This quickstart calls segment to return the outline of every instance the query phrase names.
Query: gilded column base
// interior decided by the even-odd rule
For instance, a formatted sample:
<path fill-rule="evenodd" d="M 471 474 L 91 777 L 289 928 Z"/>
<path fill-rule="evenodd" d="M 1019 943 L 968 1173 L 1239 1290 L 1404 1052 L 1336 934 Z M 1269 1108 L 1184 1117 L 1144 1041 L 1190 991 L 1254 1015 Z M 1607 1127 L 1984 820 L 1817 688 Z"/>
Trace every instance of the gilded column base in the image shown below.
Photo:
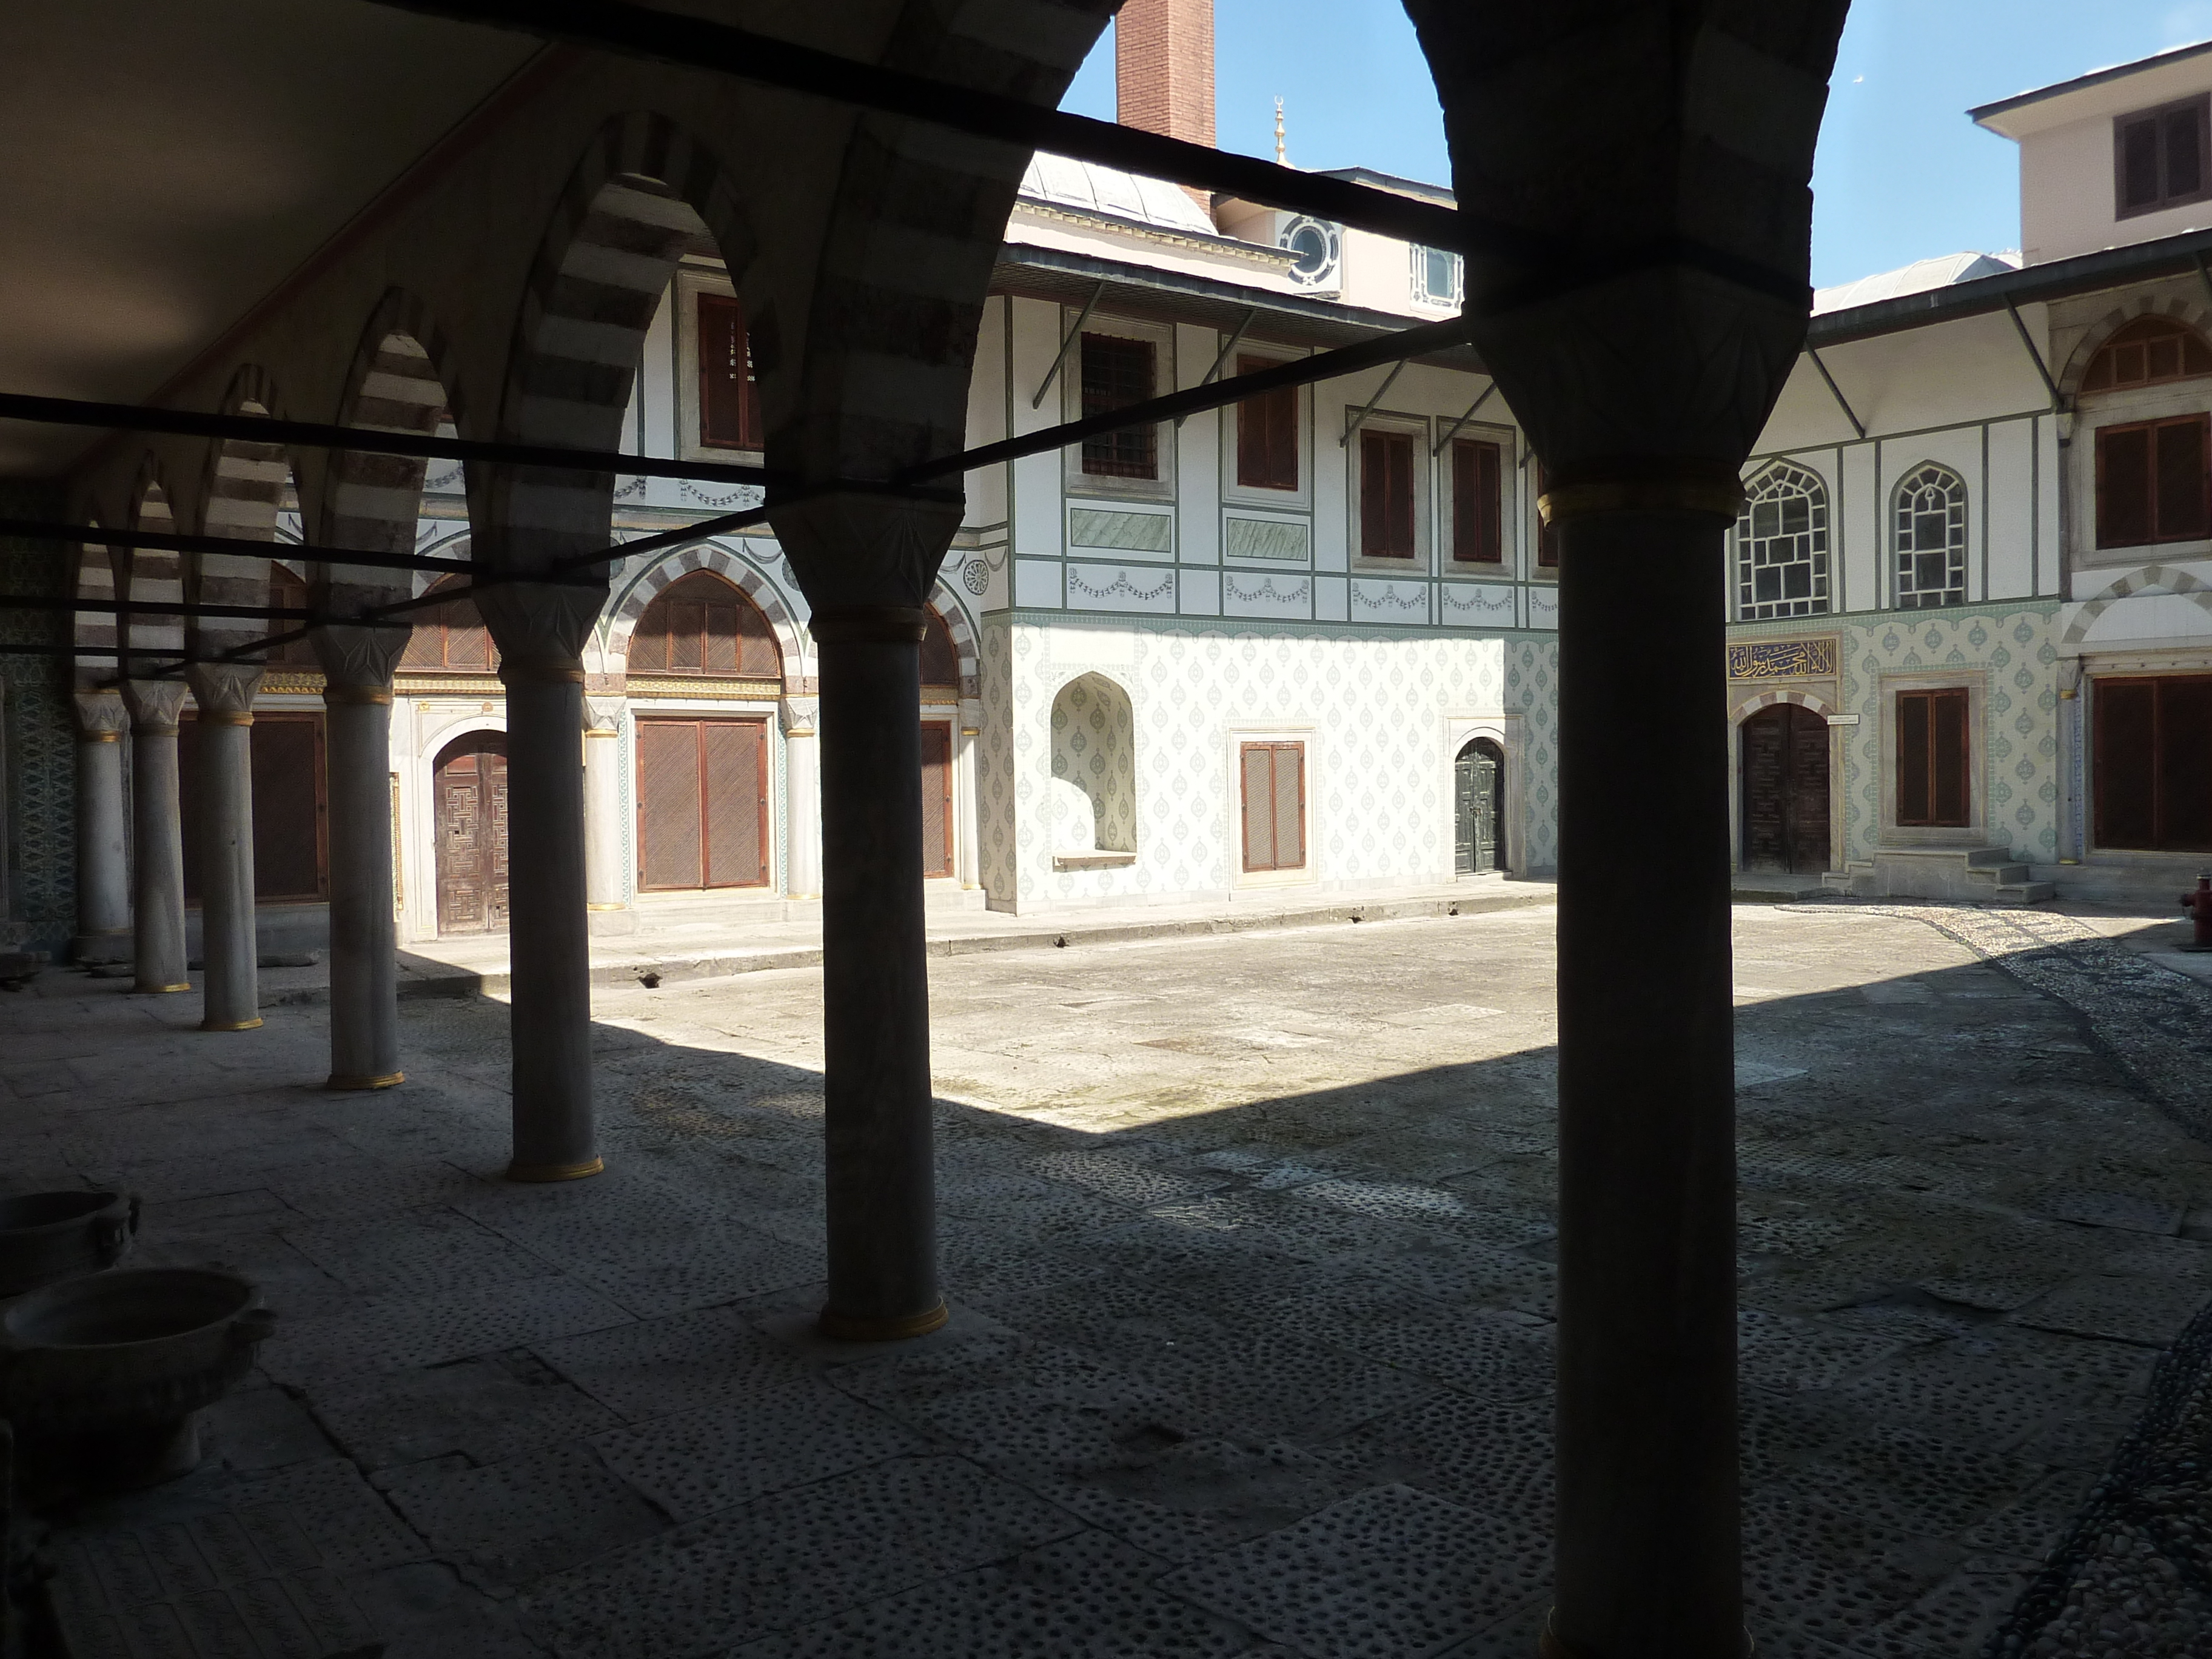
<path fill-rule="evenodd" d="M 202 1031 L 218 1032 L 230 1032 L 248 1030 L 263 1027 L 264 1019 L 258 1016 L 247 1020 L 237 1022 L 217 1022 L 204 1020 L 199 1028 Z"/>
<path fill-rule="evenodd" d="M 134 993 L 144 994 L 166 994 L 190 991 L 192 988 L 188 981 L 171 984 L 150 986 L 138 985 L 133 987 Z"/>
<path fill-rule="evenodd" d="M 942 1300 L 934 1308 L 917 1315 L 890 1318 L 871 1318 L 846 1316 L 826 1308 L 817 1316 L 817 1327 L 822 1334 L 836 1340 L 854 1341 L 889 1341 L 906 1340 L 927 1334 L 944 1326 L 949 1319 L 949 1310 Z"/>
<path fill-rule="evenodd" d="M 586 1178 L 602 1172 L 605 1167 L 603 1158 L 595 1157 L 585 1162 L 561 1164 L 528 1165 L 512 1164 L 504 1173 L 507 1180 L 526 1182 L 550 1182 Z"/>
<path fill-rule="evenodd" d="M 378 1090 L 393 1086 L 404 1081 L 404 1072 L 395 1072 L 388 1074 L 373 1075 L 351 1075 L 333 1073 L 325 1080 L 325 1089 L 331 1091 L 358 1091 Z"/>

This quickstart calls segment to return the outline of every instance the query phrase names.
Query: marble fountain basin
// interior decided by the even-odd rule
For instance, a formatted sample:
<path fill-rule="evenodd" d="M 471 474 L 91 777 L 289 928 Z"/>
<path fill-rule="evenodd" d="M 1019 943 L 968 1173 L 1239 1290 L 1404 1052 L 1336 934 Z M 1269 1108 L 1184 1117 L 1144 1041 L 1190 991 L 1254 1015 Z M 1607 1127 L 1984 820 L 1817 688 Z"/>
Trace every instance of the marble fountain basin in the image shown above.
<path fill-rule="evenodd" d="M 20 1297 L 0 1310 L 0 1412 L 14 1426 L 22 1496 L 33 1503 L 158 1482 L 189 1472 L 199 1461 L 198 1413 L 246 1376 L 275 1321 L 255 1285 L 216 1268 L 117 1269 L 66 1280 Z"/>
<path fill-rule="evenodd" d="M 137 1198 L 112 1191 L 67 1190 L 27 1194 L 0 1199 L 0 1297 L 12 1297 L 56 1281 L 112 1267 L 127 1253 L 138 1224 Z"/>

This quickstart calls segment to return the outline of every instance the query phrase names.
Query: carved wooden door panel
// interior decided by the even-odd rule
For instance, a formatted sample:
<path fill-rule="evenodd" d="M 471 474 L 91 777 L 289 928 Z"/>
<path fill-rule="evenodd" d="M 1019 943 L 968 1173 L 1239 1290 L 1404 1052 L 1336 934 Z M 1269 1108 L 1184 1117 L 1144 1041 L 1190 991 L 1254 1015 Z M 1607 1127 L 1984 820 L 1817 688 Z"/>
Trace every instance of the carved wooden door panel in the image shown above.
<path fill-rule="evenodd" d="M 1796 874 L 1816 874 L 1829 868 L 1830 780 L 1827 721 L 1808 708 L 1785 705 L 1789 711 L 1790 780 L 1788 810 L 1789 869 Z"/>
<path fill-rule="evenodd" d="M 1502 764 L 1494 744 L 1479 738 L 1468 744 L 1456 757 L 1455 766 L 1455 869 L 1460 874 L 1495 872 L 1499 866 L 1502 815 Z"/>
<path fill-rule="evenodd" d="M 1793 704 L 1779 704 L 1750 716 L 1740 727 L 1741 831 L 1741 866 L 1745 871 L 1813 874 L 1827 869 L 1829 856 L 1829 743 L 1826 720 L 1812 711 Z"/>
<path fill-rule="evenodd" d="M 475 740 L 483 745 L 446 754 L 433 774 L 436 822 L 436 863 L 439 932 L 442 935 L 505 931 L 507 925 L 507 786 L 503 739 L 496 733 Z"/>

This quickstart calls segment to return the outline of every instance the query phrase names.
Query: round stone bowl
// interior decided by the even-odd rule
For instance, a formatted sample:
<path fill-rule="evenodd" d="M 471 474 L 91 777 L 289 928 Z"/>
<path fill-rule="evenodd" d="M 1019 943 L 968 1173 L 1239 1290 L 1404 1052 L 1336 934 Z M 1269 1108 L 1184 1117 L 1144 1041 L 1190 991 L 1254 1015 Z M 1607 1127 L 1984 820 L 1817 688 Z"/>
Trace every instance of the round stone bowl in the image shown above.
<path fill-rule="evenodd" d="M 67 1280 L 24 1295 L 0 1311 L 0 1413 L 13 1422 L 27 1495 L 36 1502 L 152 1484 L 188 1473 L 199 1461 L 198 1413 L 246 1375 L 275 1321 L 253 1284 L 236 1275 L 214 1269 L 142 1268 L 119 1270 Z"/>
<path fill-rule="evenodd" d="M 127 1253 L 139 1221 L 137 1197 L 110 1191 L 36 1192 L 0 1199 L 0 1297 L 11 1297 L 59 1280 L 110 1268 Z"/>

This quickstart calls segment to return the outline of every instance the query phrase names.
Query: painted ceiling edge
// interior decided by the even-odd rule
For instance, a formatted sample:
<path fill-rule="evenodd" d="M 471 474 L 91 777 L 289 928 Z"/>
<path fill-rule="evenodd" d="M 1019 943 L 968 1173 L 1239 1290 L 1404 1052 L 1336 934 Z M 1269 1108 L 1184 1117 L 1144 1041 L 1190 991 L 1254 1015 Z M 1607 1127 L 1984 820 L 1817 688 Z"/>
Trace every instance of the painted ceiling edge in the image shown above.
<path fill-rule="evenodd" d="M 566 45 L 552 44 L 537 52 L 493 88 L 465 116 L 379 191 L 316 249 L 197 353 L 139 401 L 146 406 L 157 406 L 251 336 L 264 320 L 343 258 L 352 247 L 431 187 L 490 138 L 518 112 L 586 61 L 590 54 Z M 102 463 L 124 440 L 118 434 L 94 440 L 58 471 L 62 477 Z"/>

